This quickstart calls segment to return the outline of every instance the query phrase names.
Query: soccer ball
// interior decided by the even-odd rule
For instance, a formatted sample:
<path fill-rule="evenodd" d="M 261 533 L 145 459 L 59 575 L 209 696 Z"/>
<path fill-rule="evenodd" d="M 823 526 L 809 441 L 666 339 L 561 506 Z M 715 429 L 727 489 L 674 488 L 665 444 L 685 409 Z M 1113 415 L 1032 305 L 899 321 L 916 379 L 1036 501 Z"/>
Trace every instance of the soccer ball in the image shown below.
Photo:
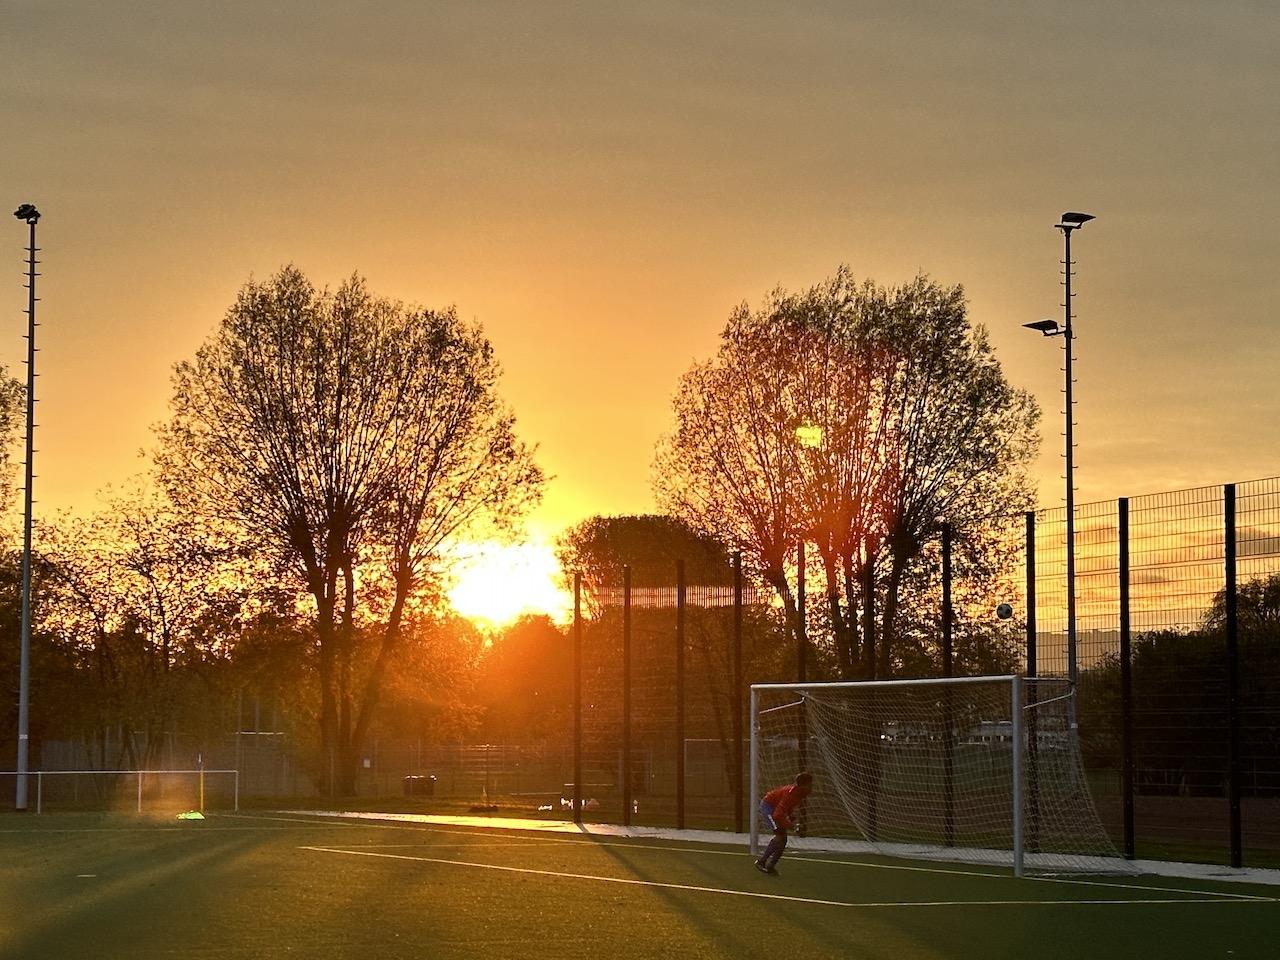
<path fill-rule="evenodd" d="M 1000 603 L 996 609 L 996 614 L 999 619 L 1003 620 L 1007 620 L 1011 618 L 1013 614 L 1013 609 L 1011 605 L 1007 603 Z"/>

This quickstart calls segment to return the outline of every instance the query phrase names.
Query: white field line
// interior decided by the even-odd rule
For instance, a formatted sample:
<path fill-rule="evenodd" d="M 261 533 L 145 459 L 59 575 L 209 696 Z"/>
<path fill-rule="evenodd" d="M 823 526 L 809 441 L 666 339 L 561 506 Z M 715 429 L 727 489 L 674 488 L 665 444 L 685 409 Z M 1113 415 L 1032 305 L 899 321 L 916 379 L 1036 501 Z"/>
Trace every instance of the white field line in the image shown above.
<path fill-rule="evenodd" d="M 1029 900 L 1017 899 L 983 900 L 875 902 L 852 902 L 693 885 L 489 864 L 463 860 L 321 846 L 303 846 L 299 849 L 321 853 L 465 867 L 500 872 L 662 889 L 834 907 L 878 909 L 883 908 L 922 907 L 1125 905 L 1158 904 L 1231 903 L 1246 902 L 1245 898 L 1213 896 L 1148 899 L 1057 899 Z"/>
<path fill-rule="evenodd" d="M 331 818 L 381 823 L 526 831 L 583 837 L 665 840 L 692 843 L 747 847 L 748 836 L 741 834 L 605 824 L 490 817 L 331 811 L 278 811 L 299 818 Z M 1250 883 L 1266 886 L 1280 886 L 1280 870 L 1252 868 L 1237 869 L 1216 865 L 1141 860 L 1133 862 L 1144 876 L 1217 882 Z M 844 841 L 792 838 L 789 848 L 789 859 L 812 859 L 819 862 L 848 863 L 842 860 L 826 860 L 814 854 L 837 853 L 884 855 L 867 845 Z M 857 863 L 860 867 L 957 876 L 1004 878 L 1010 873 L 944 866 L 936 861 L 917 863 Z M 1174 893 L 1183 891 L 1129 881 L 1108 881 L 1079 876 L 1028 876 L 1038 882 Z M 1224 892 L 1210 895 L 1270 901 L 1274 898 Z"/>
<path fill-rule="evenodd" d="M 1094 886 L 1109 890 L 1137 891 L 1192 896 L 1198 895 L 1205 899 L 1257 900 L 1263 902 L 1280 902 L 1280 897 L 1270 897 L 1225 890 L 1207 892 L 1130 882 L 1107 881 L 1078 877 L 1030 876 L 1026 881 L 1074 886 Z M 938 876 L 974 878 L 989 880 L 1009 880 L 1009 875 L 933 865 L 865 862 L 826 858 L 800 853 L 786 857 L 788 863 L 812 863 L 850 867 L 865 870 L 923 873 Z M 506 849 L 534 844 L 574 844 L 583 840 L 560 836 L 537 836 L 514 839 L 467 843 L 468 849 Z M 379 852 L 407 848 L 420 850 L 425 847 L 444 846 L 453 847 L 453 843 L 378 843 Z M 745 859 L 746 855 L 741 850 L 697 850 L 699 856 L 718 856 Z M 688 854 L 690 848 L 686 846 L 671 846 L 646 844 L 644 850 Z M 596 841 L 592 845 L 599 848 L 617 848 L 636 850 L 636 845 L 624 842 Z M 473 831 L 441 829 L 431 832 L 437 836 L 477 836 Z M 1069 899 L 1060 902 L 1082 902 Z"/>

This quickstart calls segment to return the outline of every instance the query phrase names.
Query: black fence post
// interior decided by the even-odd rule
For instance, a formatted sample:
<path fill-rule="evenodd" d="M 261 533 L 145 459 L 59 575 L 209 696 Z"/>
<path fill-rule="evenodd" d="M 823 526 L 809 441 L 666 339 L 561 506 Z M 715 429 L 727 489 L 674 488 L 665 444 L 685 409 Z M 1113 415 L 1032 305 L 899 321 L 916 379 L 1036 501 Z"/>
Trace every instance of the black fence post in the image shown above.
<path fill-rule="evenodd" d="M 952 529 L 950 523 L 943 523 L 942 531 L 942 674 L 945 679 L 953 676 L 952 540 Z M 955 738 L 952 734 L 953 720 L 953 689 L 949 685 L 944 688 L 943 719 L 944 735 L 943 739 L 944 753 L 944 828 L 945 846 L 954 846 L 954 754 Z"/>
<path fill-rule="evenodd" d="M 1037 648 L 1035 546 L 1036 520 L 1034 511 L 1027 511 L 1025 515 L 1026 527 L 1025 570 L 1026 592 L 1026 677 L 1031 678 L 1037 677 Z"/>
<path fill-rule="evenodd" d="M 807 676 L 806 660 L 807 655 L 806 573 L 805 550 L 804 540 L 800 540 L 797 550 L 797 564 L 798 568 L 797 589 L 797 682 L 802 683 L 806 682 Z"/>
<path fill-rule="evenodd" d="M 1124 857 L 1131 860 L 1135 858 L 1135 765 L 1133 735 L 1133 704 L 1132 681 L 1129 526 L 1129 498 L 1120 498 L 1118 502 L 1119 591 L 1121 736 L 1121 785 Z"/>
<path fill-rule="evenodd" d="M 804 683 L 807 679 L 806 659 L 807 647 L 806 574 L 805 544 L 802 538 L 797 545 L 797 621 L 796 628 L 797 650 L 797 682 Z M 798 745 L 798 770 L 808 771 L 807 701 L 803 701 L 800 709 Z M 807 809 L 802 802 L 797 821 L 797 834 L 802 837 L 807 836 Z"/>
<path fill-rule="evenodd" d="M 942 677 L 947 678 L 953 677 L 953 619 L 952 596 L 952 526 L 948 523 L 944 523 L 941 530 L 942 542 L 942 612 L 943 616 L 942 631 Z"/>
<path fill-rule="evenodd" d="M 573 637 L 574 659 L 574 702 L 573 725 L 574 746 L 572 803 L 574 823 L 582 823 L 582 709 L 583 705 L 582 686 L 582 628 L 581 605 L 581 572 L 574 572 L 574 620 Z"/>
<path fill-rule="evenodd" d="M 733 648 L 733 732 L 735 748 L 733 794 L 735 809 L 735 832 L 741 834 L 744 830 L 744 733 L 743 706 L 744 686 L 743 661 L 743 588 L 741 552 L 734 552 L 733 557 L 734 595 Z"/>
<path fill-rule="evenodd" d="M 685 564 L 683 559 L 677 561 L 676 687 L 676 829 L 685 829 L 686 774 L 685 759 L 685 633 L 686 599 Z"/>
<path fill-rule="evenodd" d="M 1230 831 L 1230 862 L 1232 867 L 1241 868 L 1243 859 L 1242 852 L 1240 773 L 1239 687 L 1236 515 L 1236 484 L 1228 484 L 1224 486 L 1225 542 L 1225 618 L 1227 669 L 1228 769 L 1227 779 Z"/>
<path fill-rule="evenodd" d="M 1037 677 L 1036 558 L 1035 550 L 1036 520 L 1034 511 L 1027 511 L 1025 515 L 1026 537 L 1025 557 L 1026 609 L 1026 663 L 1025 676 L 1032 681 Z M 1037 685 L 1033 681 L 1026 683 L 1028 699 L 1032 708 L 1029 712 L 1029 719 L 1026 845 L 1031 852 L 1038 851 L 1039 821 L 1040 812 L 1038 778 L 1038 714 L 1035 706 L 1038 696 Z"/>
<path fill-rule="evenodd" d="M 632 598 L 631 565 L 623 565 L 623 643 L 622 648 L 623 666 L 623 728 L 622 787 L 623 825 L 631 826 L 634 806 L 633 789 L 632 692 L 632 639 L 631 604 Z"/>

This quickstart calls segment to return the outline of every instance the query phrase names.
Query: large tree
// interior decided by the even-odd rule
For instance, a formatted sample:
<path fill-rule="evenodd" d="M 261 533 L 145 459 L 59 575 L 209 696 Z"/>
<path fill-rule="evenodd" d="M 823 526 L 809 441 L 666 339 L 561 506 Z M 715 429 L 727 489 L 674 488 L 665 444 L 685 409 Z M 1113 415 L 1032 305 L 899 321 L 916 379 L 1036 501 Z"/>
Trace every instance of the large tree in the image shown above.
<path fill-rule="evenodd" d="M 312 598 L 320 701 L 321 780 L 331 793 L 353 790 L 359 755 L 408 616 L 438 595 L 438 574 L 447 546 L 461 539 L 511 527 L 540 496 L 543 476 L 514 430 L 514 416 L 498 397 L 499 365 L 479 326 L 459 319 L 454 310 L 429 310 L 374 296 L 357 275 L 332 292 L 316 288 L 291 265 L 265 282 L 249 282 L 194 360 L 175 367 L 171 421 L 162 428 L 159 460 L 176 498 L 242 525 L 288 563 Z"/>
<path fill-rule="evenodd" d="M 1133 749 L 1139 793 L 1195 793 L 1222 796 L 1227 777 L 1228 693 L 1227 590 L 1218 589 L 1196 628 L 1188 630 L 1161 629 L 1134 635 L 1131 650 L 1131 702 Z M 1239 745 L 1244 791 L 1261 795 L 1280 795 L 1280 616 L 1280 573 L 1271 573 L 1239 583 L 1236 596 Z M 1084 672 L 1081 679 L 1081 713 L 1086 762 L 1119 770 L 1122 757 L 1123 711 L 1120 655 L 1112 652 Z"/>
<path fill-rule="evenodd" d="M 674 403 L 675 426 L 659 443 L 655 467 L 655 492 L 663 508 L 743 552 L 761 577 L 778 591 L 791 618 L 795 617 L 791 557 L 801 541 L 816 551 L 826 597 L 825 610 L 836 673 L 846 677 L 886 676 L 899 669 L 903 594 L 943 521 L 964 532 L 961 542 L 974 569 L 993 548 L 992 518 L 1017 513 L 1031 502 L 1026 470 L 1037 446 L 1038 409 L 1030 395 L 1007 384 L 982 328 L 970 324 L 961 287 L 943 287 L 922 276 L 896 289 L 858 282 L 843 266 L 834 277 L 798 295 L 775 290 L 756 312 L 744 303 L 729 316 L 716 357 L 697 364 L 682 378 Z"/>

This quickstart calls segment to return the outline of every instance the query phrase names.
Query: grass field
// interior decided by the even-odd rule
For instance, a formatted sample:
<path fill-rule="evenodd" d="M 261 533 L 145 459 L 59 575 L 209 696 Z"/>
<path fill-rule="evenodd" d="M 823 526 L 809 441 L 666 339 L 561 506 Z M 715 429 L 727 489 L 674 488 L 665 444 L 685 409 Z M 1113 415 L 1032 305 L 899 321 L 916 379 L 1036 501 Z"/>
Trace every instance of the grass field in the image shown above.
<path fill-rule="evenodd" d="M 780 879 L 759 875 L 742 845 L 582 834 L 566 823 L 555 830 L 254 813 L 213 815 L 203 821 L 135 818 L 117 814 L 0 815 L 0 956 L 4 958 L 343 958 L 529 958 L 633 960 L 648 958 L 853 958 L 911 960 L 1214 958 L 1274 958 L 1280 950 L 1280 887 L 1166 878 L 1014 879 L 1006 872 L 795 851 L 783 860 Z"/>

